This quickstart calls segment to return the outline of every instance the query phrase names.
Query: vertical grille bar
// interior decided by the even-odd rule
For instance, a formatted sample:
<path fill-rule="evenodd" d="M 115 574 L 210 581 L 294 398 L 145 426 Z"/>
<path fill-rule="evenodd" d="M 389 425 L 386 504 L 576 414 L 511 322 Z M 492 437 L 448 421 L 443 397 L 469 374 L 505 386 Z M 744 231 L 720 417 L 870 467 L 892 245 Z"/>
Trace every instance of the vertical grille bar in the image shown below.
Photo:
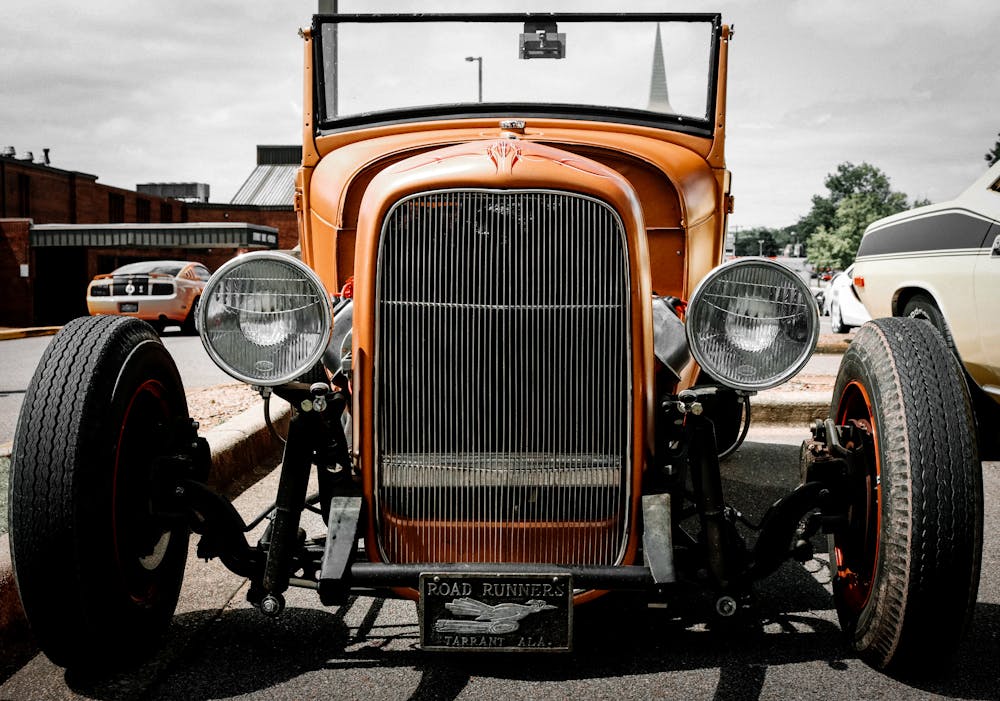
<path fill-rule="evenodd" d="M 599 201 L 567 193 L 543 191 L 448 191 L 416 195 L 397 204 L 384 222 L 378 260 L 376 370 L 376 490 L 380 547 L 390 562 L 479 561 L 615 564 L 623 549 L 629 505 L 631 430 L 630 318 L 628 256 L 624 230 L 615 212 Z"/>

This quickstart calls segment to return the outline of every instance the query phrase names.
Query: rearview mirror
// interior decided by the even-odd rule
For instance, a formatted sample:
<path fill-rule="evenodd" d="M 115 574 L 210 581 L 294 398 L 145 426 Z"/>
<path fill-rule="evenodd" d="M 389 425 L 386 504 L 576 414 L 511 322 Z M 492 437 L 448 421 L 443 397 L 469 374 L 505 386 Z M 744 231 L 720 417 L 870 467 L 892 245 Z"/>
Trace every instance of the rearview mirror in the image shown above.
<path fill-rule="evenodd" d="M 524 59 L 542 58 L 555 59 L 565 58 L 565 33 L 558 33 L 556 22 L 525 22 L 524 31 L 520 36 L 520 45 L 519 58 Z"/>

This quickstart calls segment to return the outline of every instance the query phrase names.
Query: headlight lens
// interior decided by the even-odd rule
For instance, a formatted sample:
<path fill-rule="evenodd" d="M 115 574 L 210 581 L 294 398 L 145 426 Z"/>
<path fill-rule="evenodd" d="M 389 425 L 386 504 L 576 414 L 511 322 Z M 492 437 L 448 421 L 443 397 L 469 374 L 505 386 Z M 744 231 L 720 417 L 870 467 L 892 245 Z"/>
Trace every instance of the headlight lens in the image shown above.
<path fill-rule="evenodd" d="M 237 379 L 256 385 L 277 386 L 294 379 L 316 364 L 328 344 L 331 326 L 331 309 L 325 288 L 314 272 L 298 260 L 284 254 L 269 252 L 256 252 L 240 256 L 226 263 L 214 274 L 204 288 L 199 308 L 199 331 L 207 352 L 220 368 Z"/>
<path fill-rule="evenodd" d="M 785 266 L 765 259 L 752 258 L 733 261 L 719 266 L 703 279 L 692 296 L 688 307 L 686 328 L 691 351 L 702 368 L 720 382 L 738 390 L 764 390 L 778 385 L 795 375 L 806 363 L 815 349 L 819 325 L 818 310 L 805 282 Z"/>

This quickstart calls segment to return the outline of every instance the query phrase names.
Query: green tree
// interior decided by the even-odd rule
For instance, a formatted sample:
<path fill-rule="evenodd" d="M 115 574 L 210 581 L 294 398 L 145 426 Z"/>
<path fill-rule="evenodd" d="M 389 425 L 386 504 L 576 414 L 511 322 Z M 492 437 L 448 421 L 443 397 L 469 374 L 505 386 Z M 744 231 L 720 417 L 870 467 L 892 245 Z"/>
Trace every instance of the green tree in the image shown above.
<path fill-rule="evenodd" d="M 867 163 L 856 165 L 844 162 L 824 180 L 829 192 L 828 196 L 814 195 L 812 208 L 797 224 L 797 234 L 806 239 L 808 259 L 818 268 L 846 268 L 854 258 L 864 230 L 872 221 L 908 208 L 906 195 L 892 190 L 888 177 L 879 168 Z"/>
<path fill-rule="evenodd" d="M 985 155 L 985 159 L 990 167 L 994 165 L 998 161 L 1000 161 L 1000 138 L 997 141 L 994 145 Z M 997 137 L 1000 137 L 999 132 Z"/>
<path fill-rule="evenodd" d="M 779 243 L 780 230 L 767 227 L 755 227 L 736 232 L 734 244 L 734 251 L 736 256 L 756 256 L 760 253 L 765 256 L 771 256 L 778 255 L 783 244 Z"/>

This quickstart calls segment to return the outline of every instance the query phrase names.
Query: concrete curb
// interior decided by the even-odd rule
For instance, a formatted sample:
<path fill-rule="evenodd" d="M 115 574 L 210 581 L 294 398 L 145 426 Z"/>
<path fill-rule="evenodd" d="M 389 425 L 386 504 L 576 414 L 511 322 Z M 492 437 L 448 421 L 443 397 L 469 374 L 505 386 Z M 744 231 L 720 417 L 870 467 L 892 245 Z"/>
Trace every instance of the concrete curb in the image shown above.
<path fill-rule="evenodd" d="M 228 421 L 208 431 L 204 435 L 211 449 L 213 462 L 209 485 L 225 493 L 235 484 L 251 476 L 260 477 L 268 471 L 263 468 L 273 456 L 278 447 L 276 440 L 266 427 L 261 406 L 257 405 Z M 291 412 L 291 406 L 284 400 L 272 395 L 270 411 L 272 422 L 280 433 L 286 435 Z"/>
<path fill-rule="evenodd" d="M 847 349 L 850 344 L 850 338 L 846 337 L 842 340 L 820 341 L 817 345 L 814 352 L 817 354 L 827 354 L 842 355 Z"/>
<path fill-rule="evenodd" d="M 261 405 L 255 405 L 229 421 L 208 431 L 204 435 L 212 450 L 213 466 L 209 482 L 212 487 L 223 492 L 229 491 L 234 485 L 263 476 L 267 471 L 262 468 L 274 455 L 278 447 L 263 418 Z M 6 533 L 0 536 L 0 649 L 9 660 L 22 659 L 33 652 L 34 646 L 13 577 L 9 538 Z M 292 408 L 286 401 L 272 396 L 271 414 L 273 423 L 280 432 L 286 432 Z M 7 664 L 5 660 L 0 666 L 0 673 Z"/>
<path fill-rule="evenodd" d="M 10 328 L 0 329 L 0 341 L 32 337 L 54 335 L 63 327 L 59 326 L 45 326 L 46 327 Z"/>
<path fill-rule="evenodd" d="M 772 425 L 776 424 L 808 426 L 813 420 L 827 418 L 832 398 L 832 391 L 808 391 L 790 392 L 777 389 L 762 392 L 751 398 L 751 417 L 752 425 Z"/>

